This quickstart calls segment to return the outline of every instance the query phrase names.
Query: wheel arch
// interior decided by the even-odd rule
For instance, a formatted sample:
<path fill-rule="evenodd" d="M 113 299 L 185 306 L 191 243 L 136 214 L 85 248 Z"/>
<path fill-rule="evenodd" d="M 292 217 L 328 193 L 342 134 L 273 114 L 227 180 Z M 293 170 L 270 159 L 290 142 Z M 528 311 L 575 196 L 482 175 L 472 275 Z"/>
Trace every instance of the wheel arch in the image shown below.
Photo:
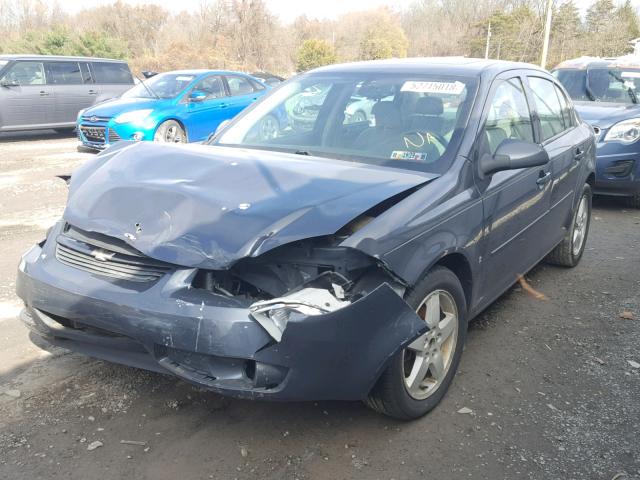
<path fill-rule="evenodd" d="M 176 121 L 181 127 L 185 133 L 185 134 L 187 138 L 187 143 L 189 143 L 189 133 L 184 122 L 179 118 L 176 116 L 171 116 L 160 119 L 158 122 L 153 130 L 153 133 L 152 138 L 154 138 L 157 131 L 160 126 L 164 123 L 168 121 Z"/>
<path fill-rule="evenodd" d="M 438 266 L 445 267 L 454 273 L 460 282 L 464 292 L 468 311 L 471 307 L 473 291 L 473 273 L 470 262 L 464 254 L 460 252 L 452 252 L 441 257 L 426 271 L 428 271 Z"/>

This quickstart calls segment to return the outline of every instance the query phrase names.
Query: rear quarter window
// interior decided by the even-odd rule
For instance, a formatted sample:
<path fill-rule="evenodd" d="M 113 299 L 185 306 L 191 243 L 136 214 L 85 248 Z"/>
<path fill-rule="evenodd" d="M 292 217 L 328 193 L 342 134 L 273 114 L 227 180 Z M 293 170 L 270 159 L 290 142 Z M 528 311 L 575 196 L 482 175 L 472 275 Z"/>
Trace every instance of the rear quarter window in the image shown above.
<path fill-rule="evenodd" d="M 95 82 L 99 84 L 133 84 L 133 78 L 128 65 L 123 63 L 101 62 L 93 62 L 92 65 Z"/>

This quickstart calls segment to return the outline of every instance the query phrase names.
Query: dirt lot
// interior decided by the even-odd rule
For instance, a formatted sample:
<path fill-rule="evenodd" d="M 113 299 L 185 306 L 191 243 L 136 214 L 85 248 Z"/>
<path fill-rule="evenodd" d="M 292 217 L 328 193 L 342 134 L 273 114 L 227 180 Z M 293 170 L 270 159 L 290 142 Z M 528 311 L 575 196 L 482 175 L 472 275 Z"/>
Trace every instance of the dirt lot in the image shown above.
<path fill-rule="evenodd" d="M 15 272 L 20 253 L 41 237 L 63 210 L 67 187 L 55 175 L 67 174 L 91 154 L 76 153 L 74 137 L 43 134 L 0 138 L 0 358 L 0 479 L 231 479 L 414 479 L 418 478 L 547 479 L 640 479 L 640 367 L 640 314 L 640 211 L 627 210 L 614 201 L 596 200 L 591 232 L 583 262 L 573 271 L 542 265 L 527 275 L 531 284 L 549 298 L 545 301 L 534 299 L 516 285 L 472 324 L 460 370 L 444 402 L 428 416 L 412 423 L 399 423 L 373 413 L 359 403 L 261 403 L 225 399 L 169 377 L 104 363 L 60 350 L 43 351 L 31 344 L 26 330 L 15 318 L 20 306 L 14 294 Z M 624 308 L 635 313 L 635 319 L 620 318 Z M 463 406 L 473 410 L 470 414 L 457 413 Z M 89 451 L 88 447 L 96 440 L 102 445 Z"/>

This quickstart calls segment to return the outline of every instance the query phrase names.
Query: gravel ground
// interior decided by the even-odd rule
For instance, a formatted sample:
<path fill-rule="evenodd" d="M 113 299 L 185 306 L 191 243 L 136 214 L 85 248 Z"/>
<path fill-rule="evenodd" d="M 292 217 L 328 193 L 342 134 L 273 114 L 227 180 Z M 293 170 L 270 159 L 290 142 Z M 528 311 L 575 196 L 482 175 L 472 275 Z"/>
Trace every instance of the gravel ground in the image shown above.
<path fill-rule="evenodd" d="M 30 342 L 27 332 L 15 318 L 20 306 L 14 294 L 15 271 L 20 254 L 43 235 L 63 209 L 67 186 L 54 176 L 69 173 L 91 154 L 77 154 L 72 136 L 36 134 L 0 137 L 0 347 L 0 479 L 180 478 L 189 479 L 393 479 L 443 478 L 514 479 L 640 479 L 640 211 L 626 209 L 617 201 L 596 199 L 590 236 L 582 263 L 572 271 L 541 264 L 527 275 L 530 284 L 549 298 L 538 301 L 516 285 L 472 323 L 459 373 L 443 403 L 424 419 L 404 424 L 377 415 L 359 403 L 334 402 L 281 404 L 231 400 L 193 387 L 174 378 L 101 362 L 57 349 L 41 350 Z M 457 413 L 464 406 L 472 413 Z"/>

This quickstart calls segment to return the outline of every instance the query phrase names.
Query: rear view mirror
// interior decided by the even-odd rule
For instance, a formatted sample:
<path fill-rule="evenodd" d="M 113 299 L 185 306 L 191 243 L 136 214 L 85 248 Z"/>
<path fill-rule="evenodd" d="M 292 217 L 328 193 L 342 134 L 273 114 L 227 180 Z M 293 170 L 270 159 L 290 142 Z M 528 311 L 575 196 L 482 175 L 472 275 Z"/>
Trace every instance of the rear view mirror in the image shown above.
<path fill-rule="evenodd" d="M 189 96 L 189 102 L 194 103 L 198 103 L 204 101 L 207 97 L 207 96 L 204 92 L 200 91 L 192 91 Z"/>
<path fill-rule="evenodd" d="M 537 144 L 520 140 L 508 139 L 502 142 L 498 147 L 494 155 L 484 155 L 480 160 L 480 168 L 483 174 L 489 175 L 500 171 L 534 167 L 546 165 L 549 160 L 548 154 L 544 148 Z"/>

